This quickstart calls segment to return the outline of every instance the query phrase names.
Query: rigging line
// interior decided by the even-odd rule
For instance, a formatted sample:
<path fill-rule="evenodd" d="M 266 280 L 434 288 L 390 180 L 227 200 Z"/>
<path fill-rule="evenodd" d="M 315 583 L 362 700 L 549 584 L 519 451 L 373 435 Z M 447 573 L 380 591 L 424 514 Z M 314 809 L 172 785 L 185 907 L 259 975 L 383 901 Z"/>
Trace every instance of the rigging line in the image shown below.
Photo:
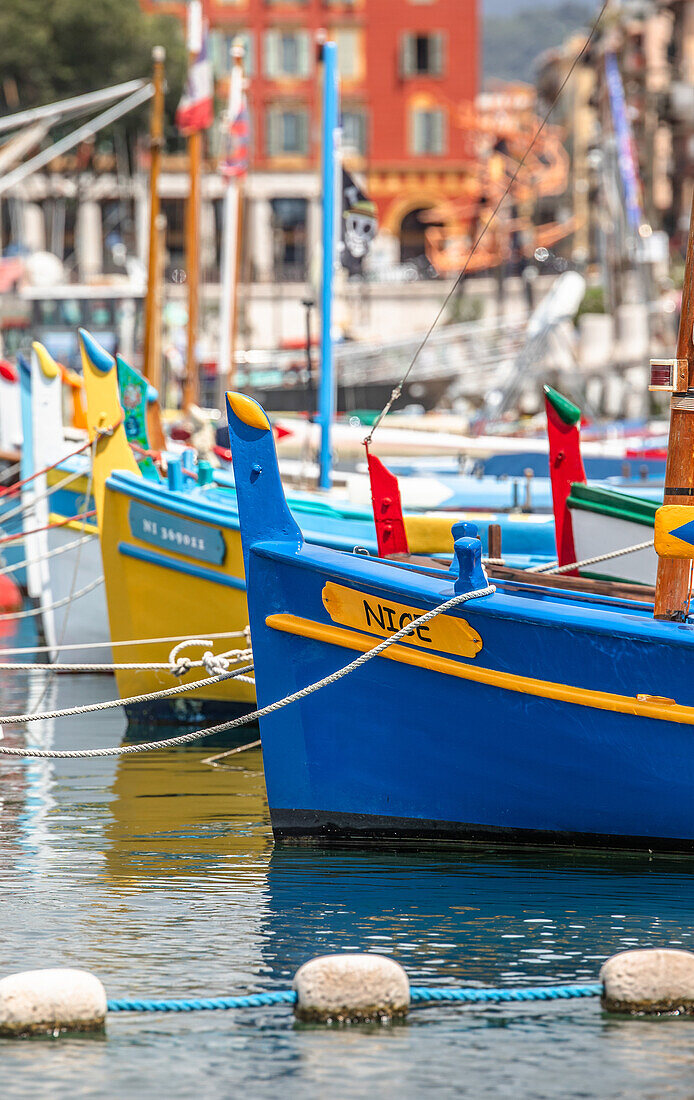
<path fill-rule="evenodd" d="M 376 430 L 395 402 L 401 395 L 402 389 L 423 350 L 444 313 L 453 295 L 465 276 L 470 263 L 491 224 L 495 219 L 550 118 L 556 105 L 575 69 L 588 49 L 596 33 L 610 0 L 605 0 L 581 48 L 576 55 L 530 143 L 523 154 L 512 176 L 488 219 L 471 248 L 463 266 L 445 297 L 442 304 L 416 350 L 412 359 L 399 383 L 393 390 L 390 397 L 363 442 L 370 445 Z"/>

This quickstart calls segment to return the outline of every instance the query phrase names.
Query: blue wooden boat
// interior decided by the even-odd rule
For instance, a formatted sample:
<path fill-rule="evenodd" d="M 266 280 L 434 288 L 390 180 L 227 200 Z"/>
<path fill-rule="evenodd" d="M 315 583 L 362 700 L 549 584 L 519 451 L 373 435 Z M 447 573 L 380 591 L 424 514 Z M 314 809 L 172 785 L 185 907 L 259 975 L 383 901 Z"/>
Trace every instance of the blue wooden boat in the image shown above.
<path fill-rule="evenodd" d="M 350 675 L 260 720 L 270 817 L 277 840 L 326 844 L 488 841 L 673 849 L 694 847 L 694 682 L 689 674 L 694 656 L 694 627 L 690 621 L 655 620 L 651 605 L 546 586 L 527 582 L 498 582 L 496 592 L 470 600 L 403 640 Z M 261 407 L 244 395 L 229 394 L 228 410 L 245 564 L 258 702 L 261 708 L 333 673 L 421 614 L 460 594 L 483 591 L 488 581 L 480 565 L 481 545 L 473 536 L 456 540 L 454 572 L 409 566 L 308 544 L 284 500 L 270 425 Z"/>

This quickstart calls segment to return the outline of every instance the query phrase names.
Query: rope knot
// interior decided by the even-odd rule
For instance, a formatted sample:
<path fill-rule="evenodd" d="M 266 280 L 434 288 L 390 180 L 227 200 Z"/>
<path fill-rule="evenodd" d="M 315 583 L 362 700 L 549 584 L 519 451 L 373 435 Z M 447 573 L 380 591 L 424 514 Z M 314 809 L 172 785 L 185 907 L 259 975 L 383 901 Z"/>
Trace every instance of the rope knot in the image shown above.
<path fill-rule="evenodd" d="M 228 658 L 223 655 L 216 655 L 210 651 L 205 651 L 202 657 L 202 664 L 210 676 L 215 676 L 224 675 L 229 669 L 231 662 Z"/>
<path fill-rule="evenodd" d="M 204 664 L 204 660 L 195 662 L 190 658 L 186 656 L 179 656 L 180 651 L 188 647 L 193 646 L 209 647 L 214 643 L 208 639 L 190 639 L 179 643 L 171 649 L 168 660 L 171 674 L 175 676 L 180 677 L 195 667 L 200 667 Z"/>

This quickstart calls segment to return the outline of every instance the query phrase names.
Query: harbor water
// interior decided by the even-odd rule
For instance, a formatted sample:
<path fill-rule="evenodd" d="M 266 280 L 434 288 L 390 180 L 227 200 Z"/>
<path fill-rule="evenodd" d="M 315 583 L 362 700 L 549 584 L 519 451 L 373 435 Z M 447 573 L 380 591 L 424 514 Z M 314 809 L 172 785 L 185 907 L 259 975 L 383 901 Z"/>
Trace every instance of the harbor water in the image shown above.
<path fill-rule="evenodd" d="M 0 974 L 50 966 L 84 967 L 100 977 L 110 997 L 191 997 L 289 988 L 297 966 L 316 954 L 346 951 L 378 951 L 399 960 L 417 985 L 525 985 L 595 981 L 602 961 L 617 950 L 639 946 L 694 947 L 694 867 L 691 858 L 479 849 L 444 853 L 327 851 L 272 846 L 259 749 L 232 758 L 224 769 L 202 764 L 211 749 L 202 745 L 183 750 L 97 760 L 0 760 Z M 528 1005 L 414 1008 L 407 1023 L 330 1029 L 296 1025 L 287 1006 L 172 1015 L 111 1015 L 105 1036 L 0 1040 L 1 1092 L 5 1098 L 140 1096 L 145 1079 L 150 1095 L 265 1098 L 458 1097 L 692 1097 L 694 1073 L 694 1019 L 636 1020 L 607 1018 L 593 999 Z M 110 677 L 1 673 L 0 696 L 4 713 L 66 706 L 115 696 Z M 120 710 L 4 730 L 4 744 L 62 748 L 102 747 L 120 743 L 126 735 L 125 720 Z"/>

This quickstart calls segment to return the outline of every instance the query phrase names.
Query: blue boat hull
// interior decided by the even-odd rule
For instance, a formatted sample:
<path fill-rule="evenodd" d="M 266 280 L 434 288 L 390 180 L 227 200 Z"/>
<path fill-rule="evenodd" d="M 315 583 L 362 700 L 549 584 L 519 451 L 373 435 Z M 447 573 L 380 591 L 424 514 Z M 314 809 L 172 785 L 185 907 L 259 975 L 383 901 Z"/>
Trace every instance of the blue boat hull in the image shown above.
<path fill-rule="evenodd" d="M 654 620 L 652 608 L 642 603 L 525 583 L 499 582 L 491 593 L 481 565 L 479 539 L 457 539 L 453 573 L 412 567 L 308 544 L 285 504 L 268 420 L 258 405 L 242 395 L 229 395 L 229 415 L 248 588 L 248 602 L 258 703 L 263 708 L 325 679 L 455 596 L 468 601 L 397 638 L 397 643 L 345 676 L 262 717 L 260 725 L 269 808 L 276 838 L 324 843 L 494 840 L 637 848 L 694 849 L 694 624 Z"/>
<path fill-rule="evenodd" d="M 343 680 L 261 721 L 264 762 L 272 824 L 277 838 L 322 842 L 496 840 L 641 847 L 692 847 L 694 843 L 694 728 L 689 725 L 532 695 L 378 657 Z M 485 645 L 475 660 L 488 669 L 512 670 L 526 678 L 623 696 L 662 694 L 662 667 L 643 631 L 611 643 L 614 659 L 604 660 L 608 636 L 599 623 L 592 635 L 576 624 L 524 620 L 491 611 L 492 603 L 509 598 L 501 596 L 465 606 L 463 617 L 482 637 Z M 355 650 L 268 626 L 268 605 L 257 615 L 249 597 L 259 705 L 271 702 L 337 670 L 355 657 Z M 307 569 L 303 551 L 291 561 L 265 547 L 253 552 L 251 592 L 273 592 L 276 610 L 316 624 L 332 625 L 322 603 L 325 582 L 355 585 L 373 596 L 374 605 L 395 599 L 392 589 L 367 587 L 354 576 L 353 559 L 347 576 Z M 670 687 L 681 681 L 694 656 L 689 644 L 680 652 L 673 646 Z M 512 598 L 531 614 L 533 600 Z M 634 623 L 645 624 L 635 607 Z M 412 605 L 424 606 L 419 592 Z"/>

